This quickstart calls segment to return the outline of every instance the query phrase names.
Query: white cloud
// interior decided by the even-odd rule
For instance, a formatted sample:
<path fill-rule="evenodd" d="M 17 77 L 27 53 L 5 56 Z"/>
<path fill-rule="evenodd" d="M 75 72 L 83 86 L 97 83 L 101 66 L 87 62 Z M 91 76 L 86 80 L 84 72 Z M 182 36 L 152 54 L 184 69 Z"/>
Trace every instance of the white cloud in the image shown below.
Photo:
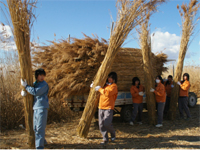
<path fill-rule="evenodd" d="M 10 51 L 11 50 L 15 50 L 17 49 L 15 43 L 11 28 L 7 25 L 4 25 L 0 24 L 0 50 Z"/>
<path fill-rule="evenodd" d="M 169 59 L 177 59 L 178 57 L 180 46 L 181 37 L 176 35 L 177 34 L 172 34 L 168 32 L 156 31 L 156 32 L 152 34 L 152 50 L 154 53 L 161 52 L 161 51 L 166 54 L 167 54 Z"/>

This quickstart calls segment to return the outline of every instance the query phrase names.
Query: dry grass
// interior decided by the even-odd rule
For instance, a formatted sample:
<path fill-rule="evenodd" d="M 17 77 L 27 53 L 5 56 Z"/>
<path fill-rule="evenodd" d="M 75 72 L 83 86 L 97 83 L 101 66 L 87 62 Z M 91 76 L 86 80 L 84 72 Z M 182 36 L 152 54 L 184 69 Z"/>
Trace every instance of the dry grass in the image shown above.
<path fill-rule="evenodd" d="M 90 90 L 90 85 L 94 78 L 104 58 L 107 51 L 108 47 L 107 41 L 103 39 L 100 42 L 97 37 L 92 38 L 85 35 L 85 39 L 78 39 L 74 38 L 70 44 L 67 40 L 62 40 L 58 42 L 52 42 L 52 45 L 46 46 L 37 47 L 33 54 L 34 66 L 38 66 L 38 65 L 42 68 L 44 68 L 47 73 L 46 80 L 50 88 L 49 92 L 49 96 L 53 98 L 65 99 L 73 95 L 79 95 L 88 94 Z M 118 75 L 118 91 L 130 91 L 131 81 L 134 76 L 140 76 L 142 84 L 144 82 L 144 73 L 143 68 L 142 53 L 140 49 L 128 48 L 121 48 L 117 54 L 113 64 L 111 70 L 116 72 Z M 166 62 L 167 57 L 165 54 L 161 54 L 155 55 L 151 53 L 152 62 L 154 67 L 153 68 L 153 77 L 168 69 L 162 66 Z"/>
<path fill-rule="evenodd" d="M 155 125 L 156 123 L 156 115 L 155 111 L 156 107 L 155 102 L 155 97 L 154 93 L 150 92 L 151 87 L 152 88 L 155 88 L 155 84 L 154 80 L 155 76 L 154 75 L 153 64 L 153 60 L 151 56 L 151 42 L 149 26 L 149 14 L 145 14 L 148 16 L 146 20 L 142 23 L 140 29 L 142 31 L 139 31 L 140 41 L 140 46 L 142 50 L 143 60 L 143 64 L 144 74 L 146 78 L 145 79 L 145 88 L 147 101 L 148 115 L 149 119 L 149 123 Z M 159 75 L 161 74 L 157 74 L 155 75 Z"/>
<path fill-rule="evenodd" d="M 171 119 L 174 121 L 177 108 L 177 104 L 179 95 L 179 86 L 175 83 L 179 81 L 180 81 L 183 69 L 183 65 L 185 57 L 188 47 L 191 35 L 192 35 L 196 26 L 196 17 L 198 10 L 200 6 L 200 3 L 198 4 L 197 5 L 198 1 L 196 0 L 190 0 L 190 2 L 188 5 L 183 3 L 180 9 L 179 10 L 179 6 L 176 7 L 178 8 L 182 21 L 182 34 L 180 47 L 178 60 L 175 71 L 174 80 L 174 87 L 172 91 L 171 97 L 173 100 L 170 104 L 170 108 L 169 113 Z"/>
<path fill-rule="evenodd" d="M 199 132 L 200 128 L 199 125 L 200 117 L 199 119 L 200 104 L 200 100 L 199 98 L 196 108 L 190 108 L 192 119 L 188 121 L 183 120 L 171 121 L 164 118 L 163 125 L 165 125 L 161 128 L 156 128 L 153 126 L 148 124 L 148 116 L 146 111 L 143 112 L 143 124 L 138 126 L 137 122 L 133 127 L 128 124 L 120 121 L 119 115 L 115 115 L 113 119 L 113 125 L 116 131 L 116 136 L 117 138 L 115 142 L 111 142 L 105 147 L 100 146 L 100 142 L 102 141 L 102 136 L 99 130 L 96 120 L 92 120 L 90 131 L 86 140 L 77 136 L 76 129 L 78 125 L 81 114 L 73 119 L 72 121 L 66 123 L 48 124 L 46 130 L 46 135 L 45 137 L 48 143 L 48 145 L 44 148 L 51 149 L 106 149 L 104 148 L 111 149 L 199 149 L 200 145 Z M 28 148 L 26 141 L 27 136 L 24 130 L 20 129 L 5 132 L 1 134 L 0 139 L 0 148 L 15 148 L 24 149 Z M 178 111 L 176 116 L 179 116 Z"/>
<path fill-rule="evenodd" d="M 24 104 L 22 98 L 20 94 L 21 91 L 20 86 L 20 80 L 21 78 L 20 69 L 17 52 L 13 51 L 4 51 L 6 52 L 1 52 L 0 63 L 0 110 L 1 108 L 0 118 L 1 132 L 10 129 L 18 128 L 21 123 L 25 126 L 24 109 Z M 49 99 L 50 107 L 48 113 L 48 123 L 61 122 L 67 122 L 71 120 L 74 115 L 70 109 L 61 103 L 59 99 L 54 98 L 50 98 L 52 99 Z"/>
<path fill-rule="evenodd" d="M 105 84 L 108 75 L 110 71 L 116 55 L 118 53 L 119 49 L 127 38 L 127 37 L 133 28 L 142 23 L 146 17 L 147 16 L 143 13 L 148 10 L 151 15 L 156 9 L 157 5 L 165 1 L 166 0 L 161 0 L 159 1 L 155 0 L 149 1 L 151 2 L 144 0 L 118 0 L 116 6 L 117 4 L 117 20 L 111 35 L 107 52 L 103 61 L 95 77 L 94 82 L 93 88 L 91 88 L 85 108 L 81 119 L 79 125 L 77 129 L 79 136 L 83 137 L 87 137 L 87 135 L 89 131 L 90 124 L 96 110 L 98 103 L 99 96 L 99 92 L 96 92 L 94 87 L 99 85 L 102 86 Z"/>

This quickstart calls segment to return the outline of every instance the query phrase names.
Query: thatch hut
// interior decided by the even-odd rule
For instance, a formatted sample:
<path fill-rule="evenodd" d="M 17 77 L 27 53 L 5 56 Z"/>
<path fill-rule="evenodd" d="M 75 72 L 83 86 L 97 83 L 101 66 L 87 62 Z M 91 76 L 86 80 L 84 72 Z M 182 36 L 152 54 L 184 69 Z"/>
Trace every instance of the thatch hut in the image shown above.
<path fill-rule="evenodd" d="M 37 47 L 37 49 L 34 53 L 33 61 L 34 65 L 38 67 L 38 65 L 46 70 L 47 73 L 46 80 L 50 87 L 49 97 L 57 97 L 61 99 L 64 99 L 74 95 L 82 95 L 88 93 L 90 89 L 90 85 L 94 79 L 96 73 L 102 62 L 107 50 L 108 46 L 108 42 L 103 38 L 100 42 L 97 37 L 92 38 L 85 35 L 85 39 L 78 39 L 74 38 L 72 43 L 70 43 L 66 40 L 62 40 L 58 42 L 52 42 L 52 46 L 45 46 Z M 142 53 L 140 49 L 128 48 L 121 48 L 116 57 L 112 67 L 112 71 L 115 71 L 118 75 L 118 91 L 129 91 L 133 77 L 138 76 L 144 85 L 144 77 L 142 57 Z M 167 57 L 164 53 L 156 55 L 152 53 L 152 57 L 154 70 L 154 76 L 158 75 L 167 70 L 163 65 L 167 61 Z"/>

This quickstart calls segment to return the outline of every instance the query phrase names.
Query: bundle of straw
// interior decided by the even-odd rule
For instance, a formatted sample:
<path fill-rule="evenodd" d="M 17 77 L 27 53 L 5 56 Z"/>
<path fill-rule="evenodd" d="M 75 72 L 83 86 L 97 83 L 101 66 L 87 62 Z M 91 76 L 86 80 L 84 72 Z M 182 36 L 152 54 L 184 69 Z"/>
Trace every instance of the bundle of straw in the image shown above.
<path fill-rule="evenodd" d="M 143 21 L 146 17 L 144 14 L 145 11 L 148 10 L 151 12 L 155 10 L 158 3 L 163 2 L 165 1 L 163 0 L 159 1 L 155 0 L 148 2 L 145 0 L 119 0 L 117 1 L 118 11 L 118 18 L 113 31 L 111 35 L 108 49 L 105 57 L 96 75 L 94 82 L 94 87 L 98 85 L 103 86 L 105 83 L 108 75 L 111 70 L 111 67 L 114 61 L 116 55 L 119 49 L 125 40 L 132 29 L 143 22 Z M 87 136 L 92 118 L 93 117 L 97 107 L 99 97 L 99 93 L 94 90 L 96 89 L 92 88 L 89 94 L 89 96 L 82 117 L 78 126 L 78 133 L 80 137 L 87 137 Z"/>
<path fill-rule="evenodd" d="M 103 39 L 99 42 L 98 37 L 91 38 L 85 35 L 85 39 L 78 39 L 74 38 L 70 44 L 67 40 L 62 40 L 58 42 L 53 42 L 52 41 L 53 45 L 47 46 L 37 46 L 36 50 L 33 54 L 33 65 L 38 66 L 38 65 L 42 68 L 44 68 L 47 73 L 46 80 L 50 88 L 49 93 L 49 97 L 65 100 L 70 97 L 75 95 L 79 95 L 88 94 L 90 90 L 90 84 L 94 79 L 95 75 L 103 60 L 107 51 L 108 47 L 107 41 Z M 117 54 L 111 69 L 111 71 L 115 71 L 118 75 L 118 91 L 128 91 L 130 90 L 132 78 L 135 76 L 139 76 L 143 85 L 144 83 L 144 77 L 145 77 L 143 69 L 142 52 L 140 49 L 128 48 L 121 48 Z M 167 56 L 165 54 L 161 54 L 155 55 L 151 53 L 152 62 L 154 67 L 153 66 L 154 77 L 163 71 L 166 71 L 166 68 L 162 66 L 166 61 Z"/>
<path fill-rule="evenodd" d="M 142 50 L 143 57 L 143 61 L 144 65 L 143 66 L 145 77 L 145 87 L 147 102 L 148 113 L 149 119 L 149 123 L 154 125 L 156 122 L 156 116 L 155 112 L 156 108 L 155 103 L 155 97 L 154 93 L 152 93 L 151 94 L 150 89 L 155 87 L 154 81 L 155 75 L 154 77 L 154 72 L 152 64 L 151 51 L 151 40 L 150 36 L 148 23 L 149 21 L 149 14 L 145 14 L 148 16 L 146 20 L 142 23 L 141 27 L 141 31 L 139 31 L 140 39 L 140 46 Z M 157 75 L 159 75 L 158 73 Z"/>
<path fill-rule="evenodd" d="M 179 11 L 182 21 L 182 34 L 180 48 L 178 60 L 175 72 L 174 81 L 174 87 L 172 91 L 171 98 L 174 101 L 171 101 L 170 105 L 170 109 L 169 114 L 171 119 L 174 120 L 176 116 L 177 105 L 179 94 L 179 87 L 177 84 L 177 82 L 181 80 L 181 75 L 182 75 L 184 59 L 188 48 L 190 38 L 193 33 L 194 30 L 197 22 L 197 19 L 195 22 L 195 18 L 197 14 L 200 4 L 196 4 L 199 2 L 196 0 L 190 0 L 190 2 L 188 6 L 186 4 L 182 4 L 180 10 L 178 5 L 177 8 Z M 182 8 L 182 12 L 181 10 Z"/>
<path fill-rule="evenodd" d="M 30 52 L 30 27 L 34 16 L 32 12 L 34 7 L 35 7 L 35 1 L 25 0 L 24 1 L 20 0 L 7 0 L 7 2 L 14 30 L 13 32 L 15 41 L 18 51 L 22 79 L 26 79 L 28 84 L 32 86 L 33 84 L 32 72 L 32 68 Z M 33 121 L 33 108 L 32 110 L 33 104 L 33 96 L 29 94 L 26 94 L 28 95 L 24 97 L 25 115 L 25 119 L 26 127 L 28 134 L 28 140 L 29 146 L 33 148 L 34 146 L 34 142 Z"/>

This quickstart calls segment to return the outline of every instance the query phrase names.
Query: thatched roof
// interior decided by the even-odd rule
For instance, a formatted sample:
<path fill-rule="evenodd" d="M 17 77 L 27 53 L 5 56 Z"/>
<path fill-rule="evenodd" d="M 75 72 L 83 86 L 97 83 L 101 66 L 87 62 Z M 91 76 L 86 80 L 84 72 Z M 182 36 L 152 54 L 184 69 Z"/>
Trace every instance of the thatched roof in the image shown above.
<path fill-rule="evenodd" d="M 66 98 L 72 95 L 80 95 L 85 93 L 89 93 L 90 85 L 93 80 L 96 73 L 99 68 L 108 48 L 108 44 L 106 40 L 102 38 L 100 42 L 98 38 L 99 37 L 91 38 L 87 36 L 83 39 L 78 39 L 74 38 L 72 43 L 70 45 L 67 40 L 63 40 L 59 42 L 52 42 L 52 46 L 42 46 L 34 52 L 33 64 L 38 66 L 40 63 L 40 67 L 44 68 L 47 74 L 46 80 L 50 87 L 49 96 L 52 97 Z M 114 63 L 111 70 L 117 72 L 118 76 L 118 91 L 129 91 L 131 84 L 132 78 L 137 75 L 143 83 L 144 77 L 142 65 L 142 54 L 140 49 L 126 48 L 121 48 L 115 59 Z M 154 76 L 158 75 L 167 70 L 163 65 L 166 61 L 167 56 L 165 54 L 161 54 L 155 55 L 152 53 L 153 62 L 154 70 Z"/>

